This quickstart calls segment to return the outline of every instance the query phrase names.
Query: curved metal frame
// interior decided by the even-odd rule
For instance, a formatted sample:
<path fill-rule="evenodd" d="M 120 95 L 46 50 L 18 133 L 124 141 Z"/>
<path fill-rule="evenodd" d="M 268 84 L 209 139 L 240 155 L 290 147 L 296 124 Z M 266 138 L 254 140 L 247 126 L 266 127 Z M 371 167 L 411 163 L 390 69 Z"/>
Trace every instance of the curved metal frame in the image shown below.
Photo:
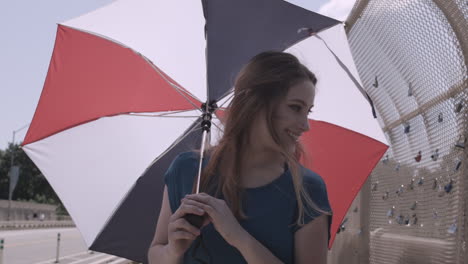
<path fill-rule="evenodd" d="M 468 23 L 466 19 L 455 1 L 439 0 L 433 0 L 433 3 L 438 7 L 445 17 L 453 30 L 457 39 L 458 39 L 466 69 L 468 65 Z M 451 87 L 451 89 L 423 105 L 419 106 L 417 110 L 403 116 L 399 119 L 389 124 L 385 124 L 384 131 L 388 131 L 410 119 L 418 115 L 443 100 L 445 100 L 468 89 L 468 78 L 460 85 Z M 459 206 L 459 225 L 464 224 L 464 232 L 458 232 L 458 241 L 466 240 L 468 237 L 468 222 L 464 215 L 468 212 L 468 180 L 465 180 L 462 184 L 463 195 L 465 199 Z M 357 22 L 364 12 L 371 0 L 357 0 L 350 14 L 346 20 L 345 25 L 346 32 L 348 35 L 352 28 Z M 457 249 L 457 263 L 468 263 L 468 253 L 462 252 L 461 244 Z M 361 203 L 361 207 L 365 207 L 365 202 L 369 203 L 370 193 L 363 190 Z M 464 162 L 462 174 L 468 173 L 468 165 Z M 468 150 L 465 148 L 465 161 L 468 161 Z M 368 222 L 369 219 L 362 218 L 361 221 Z M 466 75 L 468 77 L 468 69 Z"/>

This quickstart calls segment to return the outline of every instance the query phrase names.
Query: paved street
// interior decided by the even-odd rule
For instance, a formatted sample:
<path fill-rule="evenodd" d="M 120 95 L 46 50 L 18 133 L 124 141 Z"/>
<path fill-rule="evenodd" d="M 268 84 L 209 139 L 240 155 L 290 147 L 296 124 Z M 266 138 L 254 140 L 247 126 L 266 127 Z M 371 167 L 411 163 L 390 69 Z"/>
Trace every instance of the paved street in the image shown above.
<path fill-rule="evenodd" d="M 60 248 L 60 263 L 68 264 L 103 263 L 107 261 L 114 263 L 126 263 L 128 262 L 115 257 L 100 253 L 90 253 L 87 249 L 85 244 L 77 228 L 56 228 L 54 229 L 17 230 L 7 231 L 0 231 L 0 238 L 5 240 L 3 255 L 3 260 L 2 264 L 45 264 L 52 263 L 56 260 L 57 240 L 57 234 L 61 233 Z"/>

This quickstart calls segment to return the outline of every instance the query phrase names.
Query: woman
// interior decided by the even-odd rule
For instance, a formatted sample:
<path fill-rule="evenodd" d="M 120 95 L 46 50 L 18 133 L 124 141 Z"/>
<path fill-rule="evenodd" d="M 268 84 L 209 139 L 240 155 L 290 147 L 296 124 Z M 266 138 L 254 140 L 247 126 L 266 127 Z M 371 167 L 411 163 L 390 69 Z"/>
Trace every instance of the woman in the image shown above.
<path fill-rule="evenodd" d="M 308 115 L 314 104 L 316 77 L 292 55 L 284 52 L 264 52 L 254 57 L 240 72 L 235 82 L 234 95 L 226 115 L 224 133 L 218 145 L 208 151 L 201 180 L 200 194 L 191 194 L 197 173 L 199 155 L 195 153 L 182 153 L 174 160 L 166 174 L 164 196 L 154 239 L 148 253 L 149 263 L 291 263 L 326 264 L 329 235 L 331 211 L 324 182 L 321 177 L 298 164 L 302 149 L 299 140 L 302 133 L 309 130 Z M 199 229 L 192 225 L 183 217 L 188 214 L 204 216 L 203 228 Z"/>

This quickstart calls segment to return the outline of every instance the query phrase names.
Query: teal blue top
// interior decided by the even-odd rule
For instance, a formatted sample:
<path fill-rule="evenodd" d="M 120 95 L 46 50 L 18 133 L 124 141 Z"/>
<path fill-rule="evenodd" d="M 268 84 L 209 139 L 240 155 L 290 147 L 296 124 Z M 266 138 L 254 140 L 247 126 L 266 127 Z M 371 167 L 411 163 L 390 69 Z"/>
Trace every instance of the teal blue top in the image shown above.
<path fill-rule="evenodd" d="M 282 175 L 269 184 L 255 188 L 247 188 L 244 193 L 243 208 L 247 218 L 240 221 L 241 226 L 273 253 L 277 257 L 285 263 L 294 264 L 294 233 L 300 228 L 295 224 L 297 216 L 297 202 L 293 186 L 292 177 L 287 168 Z M 238 250 L 227 243 L 215 229 L 213 225 L 209 224 L 202 229 L 201 236 L 202 244 L 197 238 L 184 255 L 184 264 L 218 263 L 229 264 L 247 263 Z M 178 155 L 174 160 L 165 174 L 165 182 L 167 186 L 170 205 L 173 214 L 181 204 L 180 200 L 187 194 L 191 193 L 194 179 L 198 173 L 199 153 L 187 152 Z M 319 175 L 305 168 L 301 167 L 304 177 L 304 185 L 313 201 L 323 210 L 331 212 L 325 183 Z M 303 223 L 307 223 L 322 213 L 307 208 Z M 330 237 L 331 216 L 330 215 L 328 232 Z"/>

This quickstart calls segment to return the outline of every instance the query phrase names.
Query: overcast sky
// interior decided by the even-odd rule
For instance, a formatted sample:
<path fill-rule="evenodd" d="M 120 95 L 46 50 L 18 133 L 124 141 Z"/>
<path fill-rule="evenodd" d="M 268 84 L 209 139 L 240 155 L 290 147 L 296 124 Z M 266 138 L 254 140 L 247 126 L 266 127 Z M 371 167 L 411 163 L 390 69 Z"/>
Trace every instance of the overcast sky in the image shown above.
<path fill-rule="evenodd" d="M 12 140 L 13 131 L 25 128 L 16 133 L 15 140 L 18 143 L 22 141 L 27 130 L 27 126 L 32 118 L 38 102 L 52 53 L 57 24 L 110 3 L 114 0 L 16 0 L 12 1 L 0 0 L 0 130 L 0 149 L 5 149 Z M 288 0 L 291 2 L 340 20 L 345 20 L 356 0 Z"/>

